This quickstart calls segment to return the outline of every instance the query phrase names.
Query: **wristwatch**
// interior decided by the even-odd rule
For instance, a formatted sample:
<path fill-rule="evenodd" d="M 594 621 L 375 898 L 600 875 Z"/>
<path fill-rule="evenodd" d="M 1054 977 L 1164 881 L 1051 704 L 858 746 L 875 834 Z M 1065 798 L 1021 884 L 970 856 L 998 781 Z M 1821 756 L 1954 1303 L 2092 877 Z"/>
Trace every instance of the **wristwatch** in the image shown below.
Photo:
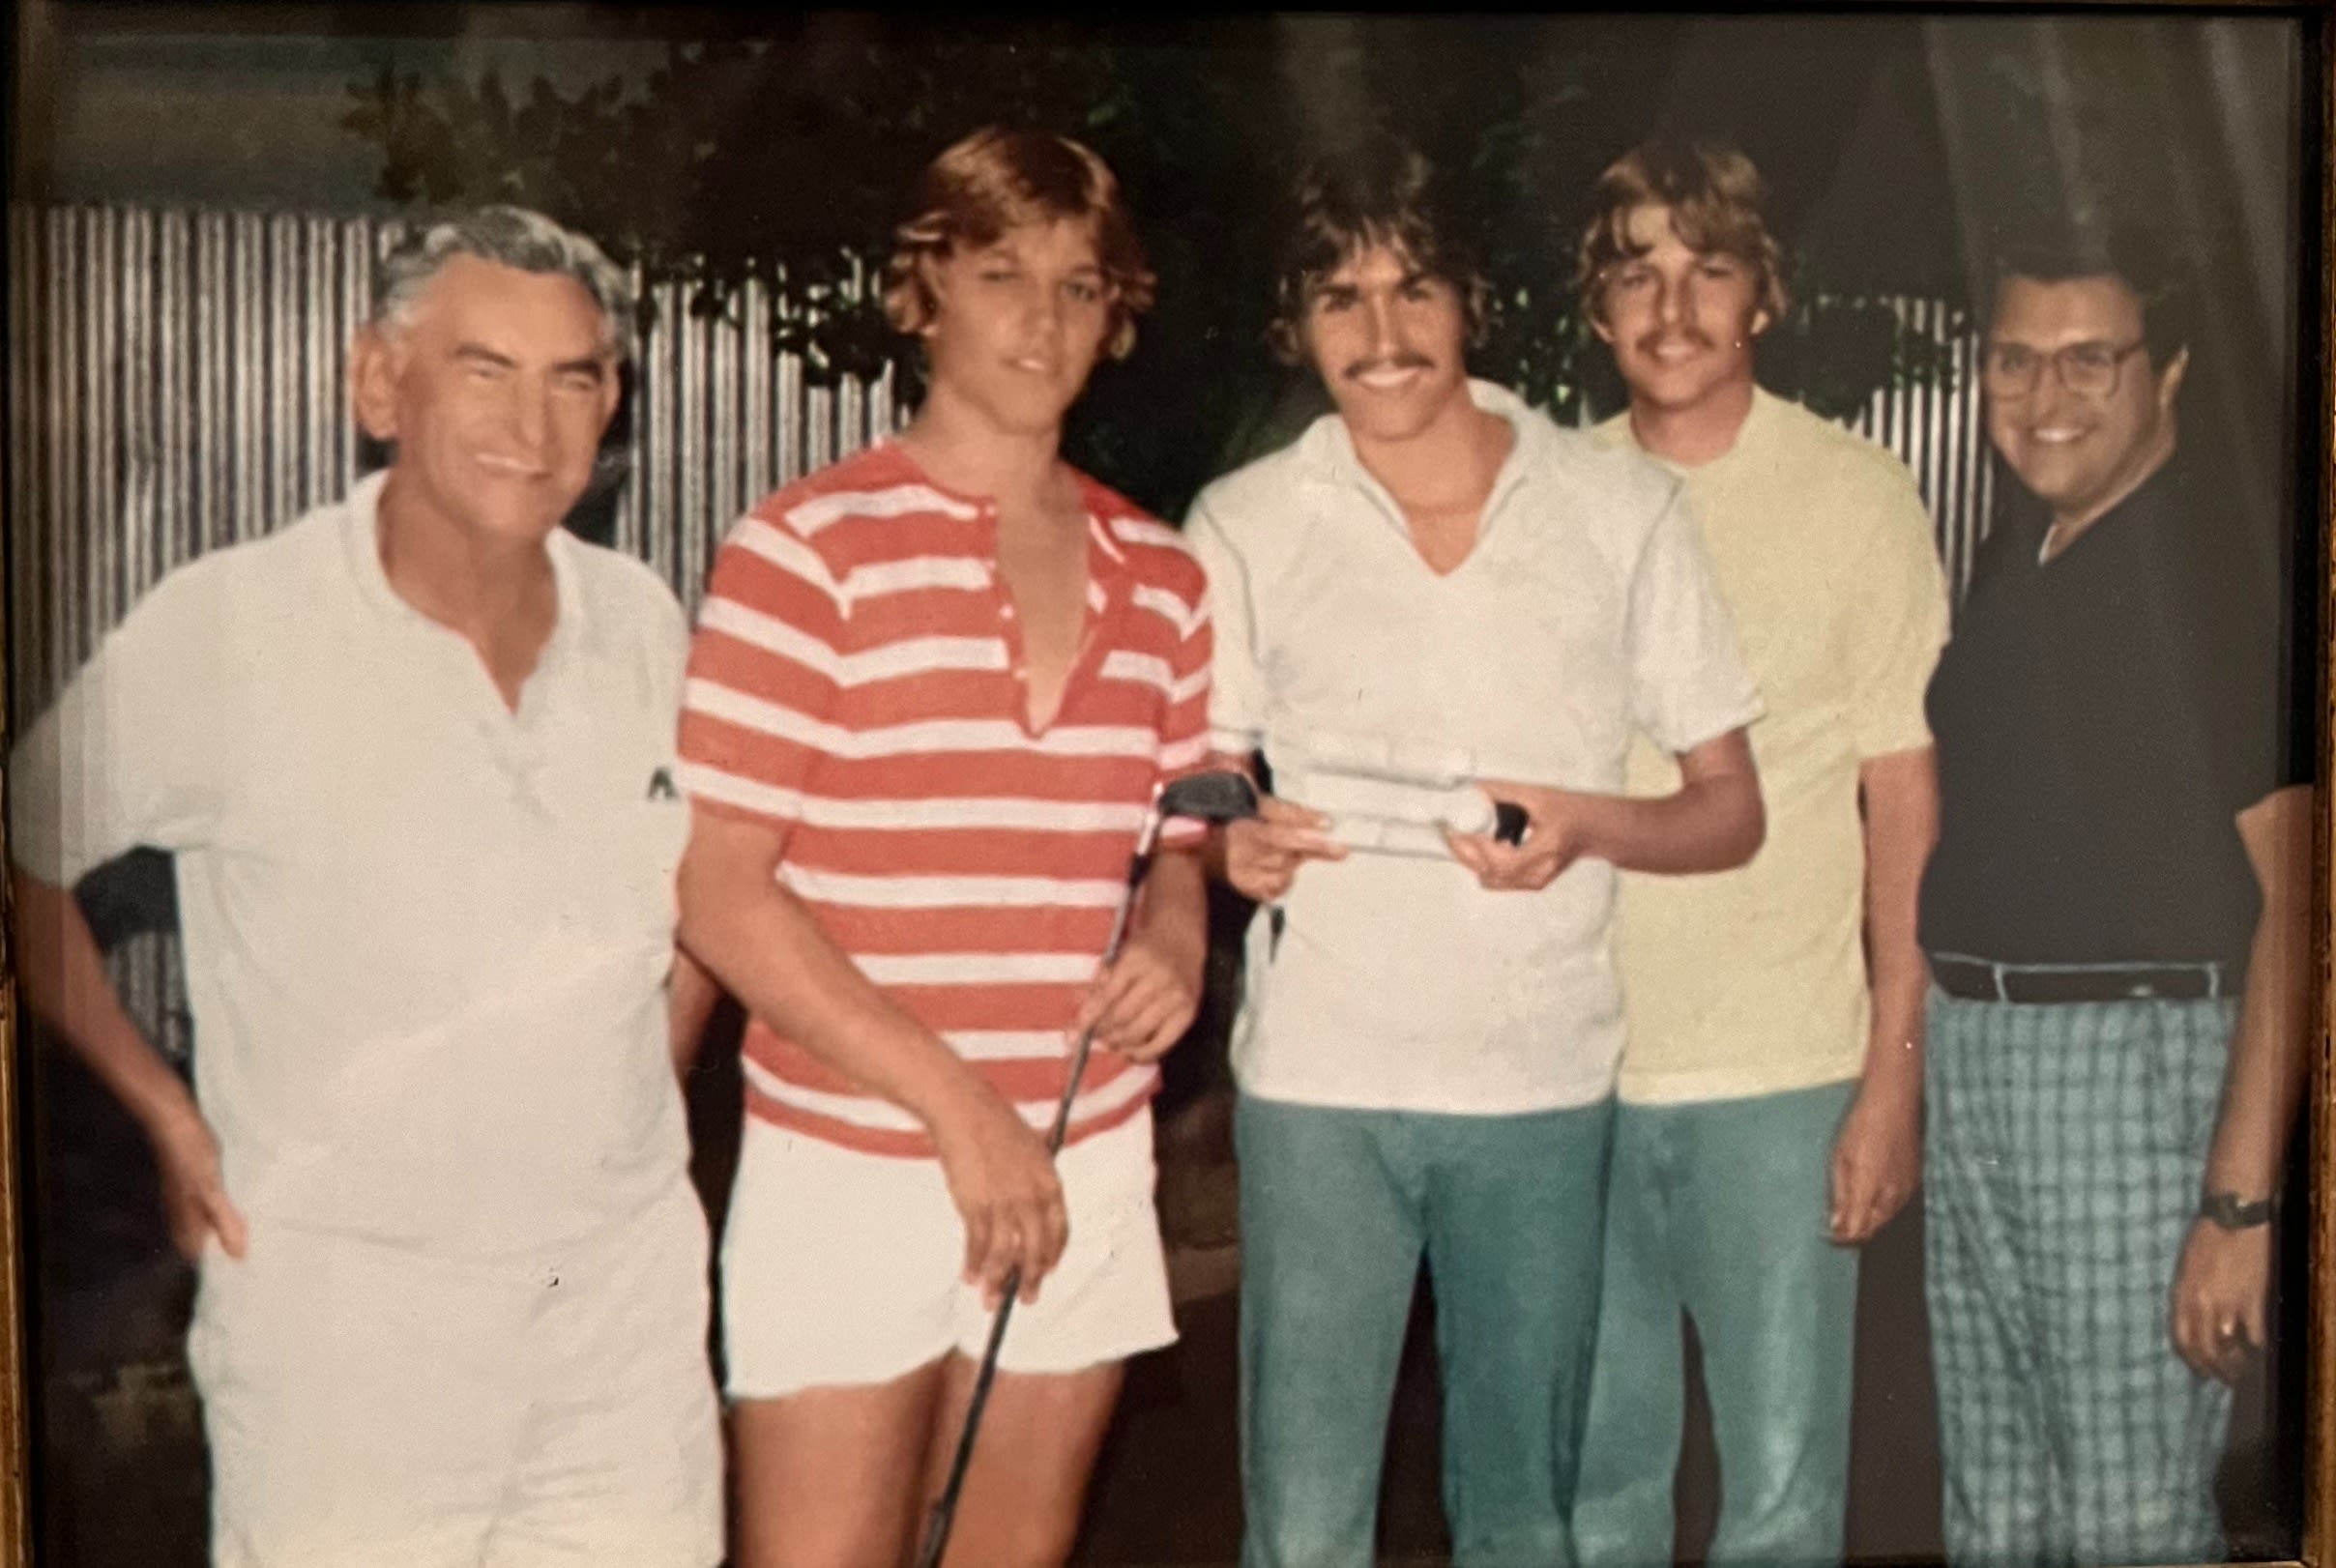
<path fill-rule="evenodd" d="M 2267 1223 L 2273 1215 L 2274 1200 L 2266 1198 L 2251 1203 L 2242 1201 L 2237 1194 L 2228 1191 L 2208 1191 L 2203 1195 L 2199 1210 L 2200 1216 L 2230 1232 L 2245 1230 Z"/>

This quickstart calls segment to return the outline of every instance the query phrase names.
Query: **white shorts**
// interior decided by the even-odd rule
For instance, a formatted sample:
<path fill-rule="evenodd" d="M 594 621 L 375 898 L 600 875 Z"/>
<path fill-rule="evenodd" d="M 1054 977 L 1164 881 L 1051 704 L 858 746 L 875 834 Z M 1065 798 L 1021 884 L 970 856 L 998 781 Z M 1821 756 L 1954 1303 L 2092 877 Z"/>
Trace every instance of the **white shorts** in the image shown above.
<path fill-rule="evenodd" d="M 991 1317 L 978 1286 L 963 1283 L 964 1231 L 936 1159 L 871 1155 L 803 1136 L 748 1116 L 722 1247 L 721 1289 L 728 1391 L 733 1399 L 774 1398 L 816 1386 L 873 1385 L 900 1377 L 954 1350 L 978 1359 L 985 1350 Z M 1070 1224 L 1066 1252 L 1033 1302 L 1017 1302 L 999 1358 L 1005 1372 L 1059 1374 L 1111 1362 L 1175 1342 L 1168 1283 L 1155 1213 L 1152 1118 L 1148 1108 L 1125 1122 L 1068 1147 L 1057 1158 Z"/>
<path fill-rule="evenodd" d="M 213 1466 L 213 1556 L 219 1568 L 431 1568 L 627 1564 L 646 1568 L 708 1568 L 722 1558 L 722 1467 L 717 1407 L 707 1352 L 707 1240 L 703 1211 L 686 1178 L 647 1209 L 571 1244 L 517 1260 L 456 1260 L 253 1221 L 245 1260 L 207 1251 L 188 1350 L 203 1405 Z"/>

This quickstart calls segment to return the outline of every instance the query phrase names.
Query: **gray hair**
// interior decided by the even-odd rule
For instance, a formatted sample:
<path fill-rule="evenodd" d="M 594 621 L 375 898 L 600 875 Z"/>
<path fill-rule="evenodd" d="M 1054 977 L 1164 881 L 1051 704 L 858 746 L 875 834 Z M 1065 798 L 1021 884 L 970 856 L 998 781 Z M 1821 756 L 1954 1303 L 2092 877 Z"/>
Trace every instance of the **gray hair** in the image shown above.
<path fill-rule="evenodd" d="M 429 283 L 455 255 L 467 255 L 527 273 L 566 276 L 583 286 L 601 310 L 607 344 L 620 363 L 628 362 L 633 353 L 632 293 L 624 275 L 595 242 L 531 210 L 497 204 L 430 225 L 400 242 L 376 269 L 370 325 L 390 331 L 406 324 Z"/>

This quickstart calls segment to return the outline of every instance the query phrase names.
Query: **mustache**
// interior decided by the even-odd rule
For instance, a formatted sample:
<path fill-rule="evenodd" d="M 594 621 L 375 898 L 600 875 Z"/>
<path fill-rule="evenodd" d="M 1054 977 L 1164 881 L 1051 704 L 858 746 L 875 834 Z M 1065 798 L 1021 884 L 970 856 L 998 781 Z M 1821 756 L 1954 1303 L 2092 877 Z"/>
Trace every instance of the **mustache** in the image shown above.
<path fill-rule="evenodd" d="M 1682 342 L 1698 350 L 1708 350 L 1714 346 L 1712 338 L 1696 328 L 1683 326 L 1650 332 L 1637 340 L 1636 349 L 1641 354 L 1650 355 L 1660 346 L 1669 342 Z"/>
<path fill-rule="evenodd" d="M 1340 373 L 1342 377 L 1350 379 L 1381 370 L 1426 370 L 1435 368 L 1435 362 L 1427 356 L 1412 351 L 1398 351 L 1392 354 L 1356 361 L 1345 366 Z"/>

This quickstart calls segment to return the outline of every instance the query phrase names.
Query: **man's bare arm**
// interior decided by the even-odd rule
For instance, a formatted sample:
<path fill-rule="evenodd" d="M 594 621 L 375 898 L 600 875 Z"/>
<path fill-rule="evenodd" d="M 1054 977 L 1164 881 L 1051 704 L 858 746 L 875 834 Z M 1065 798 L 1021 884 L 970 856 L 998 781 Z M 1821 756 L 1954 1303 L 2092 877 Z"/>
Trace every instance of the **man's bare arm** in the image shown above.
<path fill-rule="evenodd" d="M 1925 997 L 1928 975 L 1918 940 L 1919 886 L 1940 828 L 1936 751 L 1928 746 L 1869 758 L 1859 768 L 1865 873 L 1864 943 L 1870 994 L 1869 1033 L 1862 1078 L 1834 1147 L 1828 1232 L 1837 1242 L 1857 1243 L 1869 1238 L 1902 1207 L 1919 1180 Z"/>
<path fill-rule="evenodd" d="M 2308 1072 L 2313 806 L 2309 787 L 2280 788 L 2238 815 L 2235 825 L 2263 897 L 2227 1068 L 2221 1112 L 2205 1172 L 2205 1190 L 2233 1193 L 2245 1203 L 2270 1198 L 2276 1188 Z M 2173 1330 L 2177 1351 L 2200 1373 L 2235 1381 L 2250 1348 L 2264 1344 L 2274 1226 L 2263 1225 L 2231 1233 L 2202 1218 L 2193 1223 L 2174 1283 Z"/>
<path fill-rule="evenodd" d="M 130 1019 L 113 989 L 93 934 L 70 891 L 12 865 L 9 872 L 17 920 L 18 951 L 26 1002 L 66 1040 L 144 1129 L 156 1151 L 174 1243 L 190 1259 L 199 1256 L 204 1235 L 216 1232 L 229 1256 L 241 1258 L 248 1238 L 245 1222 L 226 1196 L 218 1145 L 185 1083 Z"/>
<path fill-rule="evenodd" d="M 1207 958 L 1207 893 L 1201 851 L 1196 848 L 1160 851 L 1140 895 L 1119 961 L 1099 976 L 1081 1006 L 1078 1027 L 1095 1026 L 1097 1042 L 1140 1062 L 1157 1060 L 1179 1041 L 1198 1011 Z"/>
<path fill-rule="evenodd" d="M 755 1017 L 847 1076 L 914 1115 L 932 1135 L 954 1201 L 967 1226 L 967 1271 L 996 1289 L 1017 1265 L 1029 1293 L 1060 1257 L 1068 1230 L 1062 1193 L 1041 1136 L 940 1039 L 889 999 L 833 944 L 796 897 L 774 880 L 785 839 L 780 829 L 696 807 L 679 877 L 682 942 Z"/>
<path fill-rule="evenodd" d="M 1739 727 L 1700 744 L 1680 756 L 1681 786 L 1667 796 L 1640 798 L 1558 790 L 1519 783 L 1486 781 L 1482 788 L 1496 799 L 1512 801 L 1525 808 L 1531 825 L 1525 842 L 1511 848 L 1483 835 L 1448 835 L 1455 855 L 1489 888 L 1534 890 L 1546 886 L 1578 858 L 1599 858 L 1630 871 L 1680 874 L 1727 870 L 1750 860 L 1765 838 L 1765 815 L 1756 768 L 1744 730 Z"/>
<path fill-rule="evenodd" d="M 706 1027 L 722 993 L 720 987 L 705 968 L 677 946 L 668 981 L 668 1010 L 671 1049 L 677 1078 L 686 1082 L 695 1062 Z"/>

